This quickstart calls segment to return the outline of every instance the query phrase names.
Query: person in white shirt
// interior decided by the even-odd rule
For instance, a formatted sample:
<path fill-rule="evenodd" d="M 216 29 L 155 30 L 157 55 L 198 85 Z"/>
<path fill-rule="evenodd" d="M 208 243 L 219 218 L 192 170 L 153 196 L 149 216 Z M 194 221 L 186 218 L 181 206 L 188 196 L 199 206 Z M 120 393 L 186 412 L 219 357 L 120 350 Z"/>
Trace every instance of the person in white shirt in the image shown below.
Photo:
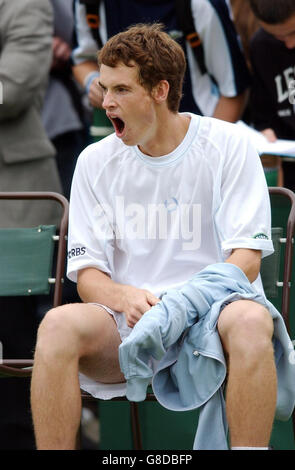
<path fill-rule="evenodd" d="M 115 129 L 115 133 L 88 147 L 80 155 L 73 180 L 70 209 L 68 277 L 76 282 L 83 304 L 68 304 L 49 311 L 39 327 L 32 381 L 32 412 L 38 449 L 73 449 L 79 424 L 81 408 L 80 386 L 97 397 L 108 398 L 125 393 L 125 379 L 119 367 L 118 347 L 134 326 L 168 289 L 183 285 L 192 274 L 215 262 L 229 262 L 239 267 L 258 290 L 262 289 L 259 277 L 261 257 L 274 252 L 270 235 L 270 208 L 267 188 L 259 156 L 245 136 L 239 134 L 235 125 L 211 118 L 178 112 L 185 66 L 185 57 L 180 46 L 155 24 L 135 26 L 111 38 L 99 53 L 99 85 L 102 91 L 104 108 Z M 232 447 L 267 447 L 273 423 L 276 401 L 276 371 L 272 345 L 273 323 L 268 311 L 261 305 L 252 301 L 240 300 L 227 305 L 219 315 L 218 330 L 229 365 L 227 388 L 227 416 Z"/>

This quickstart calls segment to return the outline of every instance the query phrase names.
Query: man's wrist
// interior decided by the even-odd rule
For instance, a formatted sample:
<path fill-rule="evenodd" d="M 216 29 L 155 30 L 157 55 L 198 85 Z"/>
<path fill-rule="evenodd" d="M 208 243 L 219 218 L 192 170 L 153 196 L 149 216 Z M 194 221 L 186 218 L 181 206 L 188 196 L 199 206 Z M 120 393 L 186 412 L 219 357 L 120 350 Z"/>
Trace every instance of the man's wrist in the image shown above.
<path fill-rule="evenodd" d="M 91 84 L 94 79 L 99 77 L 99 75 L 100 75 L 98 71 L 90 71 L 86 76 L 83 82 L 84 88 L 88 96 Z"/>

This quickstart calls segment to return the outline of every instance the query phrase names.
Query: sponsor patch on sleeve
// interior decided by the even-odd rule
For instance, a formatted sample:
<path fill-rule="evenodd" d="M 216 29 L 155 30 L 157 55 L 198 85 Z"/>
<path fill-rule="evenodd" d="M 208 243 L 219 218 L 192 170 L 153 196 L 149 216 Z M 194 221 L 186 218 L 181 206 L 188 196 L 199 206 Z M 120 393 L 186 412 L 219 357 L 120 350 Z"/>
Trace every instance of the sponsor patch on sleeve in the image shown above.
<path fill-rule="evenodd" d="M 81 256 L 85 254 L 86 252 L 86 247 L 76 247 L 78 248 L 74 248 L 68 251 L 68 259 L 72 259 L 70 258 Z"/>
<path fill-rule="evenodd" d="M 267 235 L 261 232 L 256 234 L 252 237 L 255 239 L 264 239 L 268 240 L 270 238 Z"/>

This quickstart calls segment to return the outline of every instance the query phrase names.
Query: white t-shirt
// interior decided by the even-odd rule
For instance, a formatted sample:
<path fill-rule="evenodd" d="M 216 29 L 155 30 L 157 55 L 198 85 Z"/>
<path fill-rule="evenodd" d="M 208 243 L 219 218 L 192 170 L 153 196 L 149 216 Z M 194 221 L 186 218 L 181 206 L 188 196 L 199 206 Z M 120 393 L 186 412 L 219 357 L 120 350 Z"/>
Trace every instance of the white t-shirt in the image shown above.
<path fill-rule="evenodd" d="M 258 154 L 248 139 L 236 125 L 206 117 L 191 115 L 190 127 L 182 143 L 170 154 L 159 157 L 150 157 L 140 152 L 137 146 L 127 146 L 114 134 L 87 147 L 79 157 L 73 180 L 70 207 L 70 219 L 68 249 L 68 278 L 77 281 L 77 271 L 86 267 L 94 267 L 109 274 L 114 281 L 147 289 L 159 296 L 169 288 L 180 286 L 195 273 L 212 263 L 225 261 L 233 248 L 246 248 L 262 250 L 263 257 L 274 252 L 271 238 L 269 196 L 264 174 Z"/>

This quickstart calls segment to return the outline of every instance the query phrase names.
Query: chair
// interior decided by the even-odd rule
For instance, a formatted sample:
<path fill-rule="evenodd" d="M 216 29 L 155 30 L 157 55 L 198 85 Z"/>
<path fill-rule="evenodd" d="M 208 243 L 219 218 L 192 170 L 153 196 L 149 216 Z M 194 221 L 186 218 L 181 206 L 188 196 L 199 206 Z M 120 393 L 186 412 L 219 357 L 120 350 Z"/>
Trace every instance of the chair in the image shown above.
<path fill-rule="evenodd" d="M 53 302 L 54 307 L 61 304 L 62 298 L 63 279 L 65 268 L 66 240 L 68 221 L 68 202 L 64 196 L 53 192 L 0 192 L 0 200 L 51 200 L 56 202 L 61 209 L 60 224 L 58 228 L 59 235 L 57 235 L 57 228 L 52 225 L 42 225 L 31 228 L 8 228 L 0 229 L 0 296 L 50 295 L 51 285 L 54 285 Z M 30 377 L 34 360 L 28 359 L 0 359 L 0 377 Z M 54 275 L 52 275 L 53 261 L 55 252 L 54 246 L 57 242 L 57 257 Z"/>
<path fill-rule="evenodd" d="M 290 336 L 290 320 L 289 316 L 293 259 L 293 239 L 295 227 L 295 195 L 291 190 L 281 187 L 270 187 L 269 192 L 271 201 L 272 221 L 272 235 L 275 251 L 272 255 L 263 259 L 261 266 L 261 276 L 266 296 L 276 307 L 281 312 Z"/>
<path fill-rule="evenodd" d="M 260 155 L 262 165 L 263 165 L 265 175 L 268 187 L 283 186 L 282 165 L 282 160 L 281 156 L 275 155 L 265 154 Z"/>
<path fill-rule="evenodd" d="M 293 251 L 295 223 L 295 194 L 291 190 L 281 187 L 269 187 L 271 203 L 272 221 L 272 236 L 275 252 L 262 260 L 261 269 L 261 276 L 266 296 L 281 313 L 291 339 L 295 334 L 295 325 L 294 320 L 290 316 L 290 312 L 294 310 L 294 306 L 295 299 L 290 295 L 295 291 L 292 285 L 293 279 L 293 265 L 294 255 Z M 293 410 L 292 418 L 294 438 L 295 436 L 295 410 Z"/>

